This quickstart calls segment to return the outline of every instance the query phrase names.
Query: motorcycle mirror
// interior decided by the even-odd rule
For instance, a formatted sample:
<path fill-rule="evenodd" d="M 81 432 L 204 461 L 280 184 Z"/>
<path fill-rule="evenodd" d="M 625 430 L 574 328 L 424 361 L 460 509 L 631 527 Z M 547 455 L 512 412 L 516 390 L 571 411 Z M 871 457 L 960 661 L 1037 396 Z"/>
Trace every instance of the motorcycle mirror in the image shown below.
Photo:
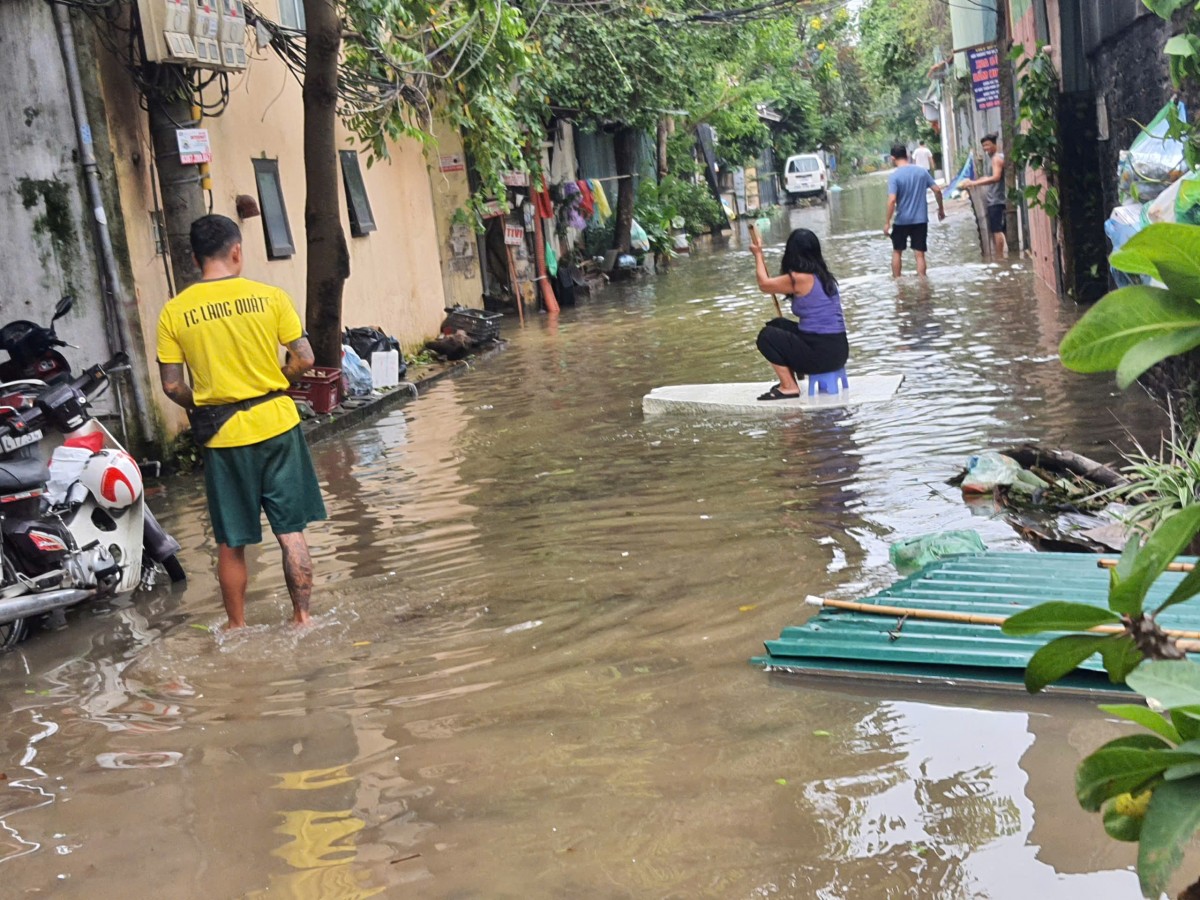
<path fill-rule="evenodd" d="M 74 300 L 73 295 L 65 295 L 59 301 L 55 308 L 54 314 L 51 321 L 53 322 L 67 314 L 73 306 Z"/>

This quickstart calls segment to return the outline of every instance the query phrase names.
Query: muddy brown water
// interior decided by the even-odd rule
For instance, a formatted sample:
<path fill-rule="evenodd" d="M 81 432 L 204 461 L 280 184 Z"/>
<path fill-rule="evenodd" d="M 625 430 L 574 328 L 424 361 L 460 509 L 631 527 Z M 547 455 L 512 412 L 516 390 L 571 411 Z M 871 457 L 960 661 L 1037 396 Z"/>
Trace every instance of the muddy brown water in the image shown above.
<path fill-rule="evenodd" d="M 66 627 L 39 632 L 0 662 L 0 895 L 77 898 L 184 897 L 1136 898 L 1132 848 L 1112 843 L 1072 799 L 1072 771 L 1083 755 L 1120 730 L 1089 703 L 772 677 L 746 664 L 767 638 L 803 618 L 806 593 L 855 597 L 889 583 L 888 542 L 937 529 L 976 527 L 992 548 L 1024 549 L 1004 523 L 972 513 L 943 481 L 977 449 L 1033 438 L 1111 460 L 1126 431 L 1152 438 L 1161 418 L 1138 393 L 1117 394 L 1110 378 L 1070 375 L 1055 361 L 1055 345 L 1078 311 L 1034 287 L 1026 265 L 979 263 L 973 223 L 960 216 L 932 229 L 929 279 L 886 277 L 890 248 L 881 235 L 882 181 L 832 196 L 829 206 L 781 213 L 766 236 L 774 265 L 789 227 L 805 224 L 820 233 L 848 306 L 855 373 L 905 373 L 904 388 L 889 404 L 748 420 L 643 419 L 639 399 L 656 384 L 767 379 L 752 341 L 771 304 L 752 287 L 752 262 L 739 236 L 654 278 L 615 288 L 550 322 L 536 316 L 525 329 L 505 321 L 506 349 L 377 422 L 313 448 L 332 518 L 315 529 L 318 627 L 300 636 L 279 625 L 287 608 L 274 549 L 252 552 L 251 629 L 220 641 L 204 628 L 221 622 L 203 498 L 195 482 L 172 479 L 152 503 L 181 541 L 191 584 L 68 616 Z"/>

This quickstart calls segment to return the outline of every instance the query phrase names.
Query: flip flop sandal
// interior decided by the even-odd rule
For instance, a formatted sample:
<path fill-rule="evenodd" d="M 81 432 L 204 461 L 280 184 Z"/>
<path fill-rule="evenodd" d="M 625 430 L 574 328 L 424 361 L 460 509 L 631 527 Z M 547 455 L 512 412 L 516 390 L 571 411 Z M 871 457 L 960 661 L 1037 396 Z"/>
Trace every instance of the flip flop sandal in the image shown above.
<path fill-rule="evenodd" d="M 780 400 L 799 399 L 800 393 L 792 394 L 788 394 L 780 391 L 778 385 L 771 387 L 766 393 L 762 394 L 756 398 L 760 401 L 773 401 Z"/>

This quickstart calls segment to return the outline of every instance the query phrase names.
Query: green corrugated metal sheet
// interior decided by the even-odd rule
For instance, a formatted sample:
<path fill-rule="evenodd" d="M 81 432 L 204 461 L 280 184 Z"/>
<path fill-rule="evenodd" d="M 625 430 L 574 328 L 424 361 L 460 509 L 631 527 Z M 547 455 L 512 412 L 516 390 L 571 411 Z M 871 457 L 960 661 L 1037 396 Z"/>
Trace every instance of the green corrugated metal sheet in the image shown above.
<path fill-rule="evenodd" d="M 771 669 L 857 678 L 897 679 L 991 686 L 1022 686 L 1023 671 L 1030 657 L 1051 636 L 1007 637 L 996 627 L 907 619 L 897 632 L 897 618 L 824 608 L 802 625 L 786 627 L 777 640 L 766 641 L 767 655 L 751 661 Z M 1098 556 L 1066 553 L 980 553 L 941 560 L 860 603 L 1007 616 L 1049 600 L 1066 600 L 1105 606 L 1109 574 L 1097 566 Z M 1059 688 L 1089 691 L 1113 690 L 1096 655 Z M 1200 631 L 1200 600 L 1171 607 L 1159 619 L 1164 627 Z M 1147 606 L 1158 605 L 1184 577 L 1184 573 L 1165 573 L 1152 589 Z M 1190 556 L 1179 561 L 1196 562 Z"/>

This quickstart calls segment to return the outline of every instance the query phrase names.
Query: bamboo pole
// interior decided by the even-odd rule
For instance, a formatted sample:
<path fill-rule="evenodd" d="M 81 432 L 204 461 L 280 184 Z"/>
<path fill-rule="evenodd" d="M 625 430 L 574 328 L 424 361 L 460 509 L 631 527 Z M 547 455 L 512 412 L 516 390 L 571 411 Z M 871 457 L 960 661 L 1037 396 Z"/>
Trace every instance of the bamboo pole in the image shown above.
<path fill-rule="evenodd" d="M 1191 563 L 1172 562 L 1167 565 L 1166 571 L 1173 572 L 1192 572 L 1195 566 Z M 1111 558 L 1100 558 L 1097 562 L 1098 567 L 1108 569 L 1114 569 L 1118 564 L 1120 560 Z"/>
<path fill-rule="evenodd" d="M 994 614 L 974 614 L 951 611 L 881 605 L 808 596 L 805 603 L 813 606 L 833 608 L 872 615 L 994 626 L 1002 626 L 1008 617 Z M 1189 652 L 1200 651 L 1200 631 L 1172 630 L 1164 629 L 1164 633 L 1180 642 L 1180 648 Z M 1124 626 L 1112 624 L 1101 624 L 1087 630 L 1092 633 L 1111 634 L 1122 634 L 1126 632 Z"/>
<path fill-rule="evenodd" d="M 762 245 L 761 238 L 756 226 L 752 223 L 749 223 L 748 228 L 752 242 Z M 783 319 L 783 312 L 778 298 L 773 292 L 771 295 L 776 311 L 778 317 Z"/>
<path fill-rule="evenodd" d="M 506 244 L 506 254 L 513 293 L 516 301 L 520 324 L 524 326 L 524 299 L 516 269 L 516 265 L 512 248 Z"/>

